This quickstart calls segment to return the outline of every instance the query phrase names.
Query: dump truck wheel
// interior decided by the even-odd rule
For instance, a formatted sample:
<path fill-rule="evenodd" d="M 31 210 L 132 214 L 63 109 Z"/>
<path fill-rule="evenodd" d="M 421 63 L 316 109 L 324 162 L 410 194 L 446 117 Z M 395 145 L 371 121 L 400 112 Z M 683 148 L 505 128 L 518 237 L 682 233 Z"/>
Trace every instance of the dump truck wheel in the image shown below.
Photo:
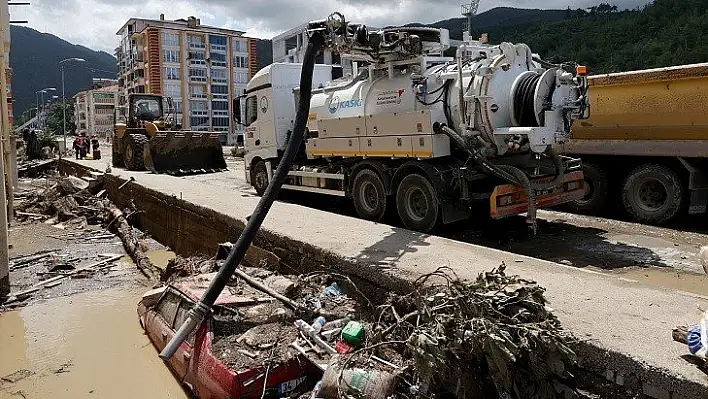
<path fill-rule="evenodd" d="M 252 167 L 252 177 L 251 181 L 254 188 L 259 196 L 262 196 L 265 192 L 268 186 L 269 182 L 268 178 L 267 169 L 264 161 L 259 161 Z"/>
<path fill-rule="evenodd" d="M 404 226 L 408 229 L 423 232 L 430 232 L 437 225 L 439 214 L 439 201 L 434 188 L 430 182 L 423 176 L 419 174 L 411 174 L 402 179 L 398 187 L 396 195 L 396 205 L 399 216 Z"/>
<path fill-rule="evenodd" d="M 633 170 L 625 179 L 622 190 L 622 199 L 625 210 L 636 220 L 642 223 L 655 224 L 662 224 L 667 222 L 675 216 L 682 206 L 684 190 L 679 176 L 670 168 L 660 165 L 643 165 Z"/>
<path fill-rule="evenodd" d="M 145 170 L 143 151 L 147 148 L 148 139 L 145 135 L 139 134 L 131 134 L 126 137 L 126 143 L 123 150 L 123 156 L 124 166 L 129 170 Z"/>
<path fill-rule="evenodd" d="M 387 198 L 383 182 L 377 173 L 369 169 L 363 169 L 355 176 L 352 191 L 353 200 L 354 206 L 359 217 L 368 220 L 378 222 L 382 220 L 386 212 Z"/>
<path fill-rule="evenodd" d="M 603 169 L 597 165 L 588 163 L 583 163 L 585 191 L 584 197 L 568 204 L 569 208 L 575 211 L 582 212 L 595 213 L 603 210 L 607 204 L 608 188 L 608 179 L 607 175 Z"/>

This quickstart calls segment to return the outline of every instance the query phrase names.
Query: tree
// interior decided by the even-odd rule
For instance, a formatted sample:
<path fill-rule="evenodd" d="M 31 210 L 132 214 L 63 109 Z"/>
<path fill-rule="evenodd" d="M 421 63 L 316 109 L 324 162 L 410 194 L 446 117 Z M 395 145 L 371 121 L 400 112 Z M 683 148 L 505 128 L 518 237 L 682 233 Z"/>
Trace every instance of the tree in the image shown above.
<path fill-rule="evenodd" d="M 63 125 L 64 121 L 63 106 L 63 102 L 56 102 L 51 105 L 46 124 L 46 129 L 49 134 L 56 135 L 63 135 Z M 74 116 L 74 104 L 71 102 L 66 102 L 66 131 L 67 135 L 74 135 L 76 132 L 76 126 Z"/>

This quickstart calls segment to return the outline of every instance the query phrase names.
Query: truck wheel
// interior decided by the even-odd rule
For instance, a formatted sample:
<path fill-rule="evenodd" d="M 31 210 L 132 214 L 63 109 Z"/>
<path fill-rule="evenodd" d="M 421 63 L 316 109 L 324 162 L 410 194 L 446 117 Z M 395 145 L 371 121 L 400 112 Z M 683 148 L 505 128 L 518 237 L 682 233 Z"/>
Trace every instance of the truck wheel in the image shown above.
<path fill-rule="evenodd" d="M 411 174 L 403 178 L 398 187 L 396 195 L 396 205 L 399 216 L 404 226 L 408 229 L 423 232 L 429 232 L 435 227 L 438 221 L 439 209 L 439 201 L 434 188 L 430 182 L 423 176 L 419 174 Z"/>
<path fill-rule="evenodd" d="M 359 217 L 368 220 L 378 222 L 382 220 L 386 211 L 387 200 L 384 185 L 377 173 L 369 169 L 364 169 L 357 174 L 354 180 L 352 191 L 354 206 Z"/>
<path fill-rule="evenodd" d="M 636 220 L 642 223 L 662 224 L 673 218 L 681 208 L 683 200 L 683 189 L 680 178 L 673 170 L 661 165 L 642 165 L 631 172 L 624 181 L 622 192 L 622 198 L 625 210 Z"/>
<path fill-rule="evenodd" d="M 264 161 L 258 161 L 253 167 L 251 172 L 252 176 L 251 182 L 257 193 L 260 197 L 264 194 L 269 183 L 266 165 Z"/>
<path fill-rule="evenodd" d="M 148 138 L 142 134 L 130 134 L 125 137 L 126 141 L 123 151 L 123 156 L 124 166 L 129 170 L 133 171 L 145 169 L 143 152 L 148 144 Z"/>
<path fill-rule="evenodd" d="M 603 210 L 607 203 L 608 189 L 608 179 L 607 175 L 603 169 L 597 165 L 588 163 L 583 163 L 585 191 L 583 198 L 572 202 L 567 205 L 574 211 L 593 213 Z"/>

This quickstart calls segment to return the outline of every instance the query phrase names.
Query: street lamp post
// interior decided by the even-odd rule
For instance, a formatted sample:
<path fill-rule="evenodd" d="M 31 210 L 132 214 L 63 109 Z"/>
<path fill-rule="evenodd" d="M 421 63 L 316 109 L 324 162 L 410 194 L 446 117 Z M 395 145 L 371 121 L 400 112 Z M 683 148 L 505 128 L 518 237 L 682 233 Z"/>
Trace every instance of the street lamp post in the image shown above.
<path fill-rule="evenodd" d="M 36 119 L 35 121 L 35 125 L 38 129 L 39 125 L 40 116 L 40 105 L 43 107 L 44 105 L 43 94 L 50 91 L 56 91 L 57 89 L 53 87 L 49 87 L 36 91 L 36 103 L 37 107 L 35 115 Z M 40 103 L 39 98 L 40 92 L 42 97 L 42 102 Z"/>
<path fill-rule="evenodd" d="M 85 62 L 85 59 L 79 58 L 70 58 L 60 61 L 59 64 L 61 69 L 62 87 L 62 97 L 63 119 L 63 129 L 64 151 L 67 147 L 66 134 L 66 110 L 65 87 L 65 80 L 64 67 L 64 63 L 73 61 L 76 62 Z"/>

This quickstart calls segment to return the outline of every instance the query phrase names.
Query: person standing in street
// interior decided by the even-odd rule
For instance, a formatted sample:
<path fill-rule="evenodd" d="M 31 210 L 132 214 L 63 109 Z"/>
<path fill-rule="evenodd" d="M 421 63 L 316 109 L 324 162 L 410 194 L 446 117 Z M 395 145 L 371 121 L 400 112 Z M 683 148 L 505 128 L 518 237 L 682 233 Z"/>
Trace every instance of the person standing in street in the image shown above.
<path fill-rule="evenodd" d="M 98 137 L 95 135 L 91 137 L 92 157 L 95 160 L 100 160 L 101 156 L 99 147 L 100 145 Z"/>

